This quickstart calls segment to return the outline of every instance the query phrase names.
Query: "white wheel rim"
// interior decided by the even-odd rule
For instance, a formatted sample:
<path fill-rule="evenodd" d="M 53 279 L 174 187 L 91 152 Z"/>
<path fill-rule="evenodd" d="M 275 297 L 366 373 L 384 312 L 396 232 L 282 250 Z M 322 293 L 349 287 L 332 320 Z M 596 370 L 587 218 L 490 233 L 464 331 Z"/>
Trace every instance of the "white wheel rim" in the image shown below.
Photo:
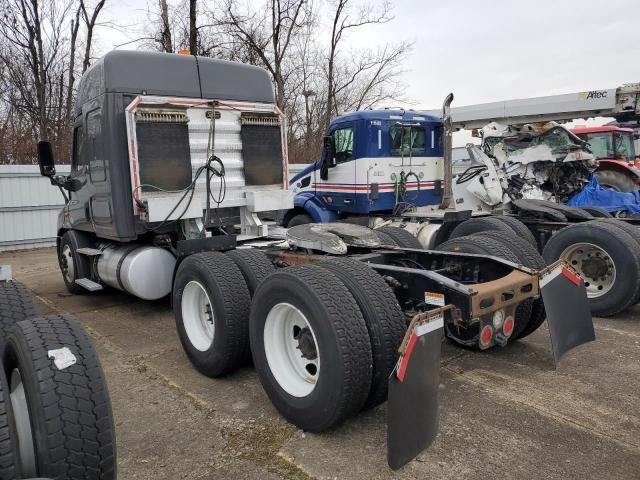
<path fill-rule="evenodd" d="M 320 358 L 316 336 L 307 318 L 299 309 L 288 303 L 280 303 L 272 307 L 267 316 L 264 328 L 264 345 L 267 361 L 271 372 L 278 383 L 288 394 L 299 398 L 307 396 L 313 392 L 319 378 L 320 370 Z"/>
<path fill-rule="evenodd" d="M 65 245 L 62 250 L 62 257 L 63 263 L 62 268 L 63 274 L 66 279 L 69 283 L 74 283 L 75 272 L 73 259 L 70 246 L 69 245 Z"/>
<path fill-rule="evenodd" d="M 577 270 L 583 278 L 587 292 L 588 298 L 597 298 L 604 295 L 610 291 L 615 283 L 616 277 L 616 270 L 614 262 L 608 253 L 602 248 L 590 243 L 583 242 L 574 244 L 566 248 L 562 253 L 560 257 L 571 264 L 573 268 Z"/>
<path fill-rule="evenodd" d="M 36 461 L 31 422 L 24 386 L 21 379 L 21 375 L 18 369 L 14 369 L 11 376 L 10 398 L 13 414 L 13 420 L 16 430 L 18 441 L 18 452 L 20 457 L 19 461 L 24 478 L 37 476 L 36 465 Z"/>
<path fill-rule="evenodd" d="M 215 318 L 212 304 L 204 287 L 198 281 L 190 281 L 185 287 L 183 292 L 181 305 L 183 325 L 190 342 L 198 351 L 205 351 L 209 349 L 213 342 L 215 331 Z"/>

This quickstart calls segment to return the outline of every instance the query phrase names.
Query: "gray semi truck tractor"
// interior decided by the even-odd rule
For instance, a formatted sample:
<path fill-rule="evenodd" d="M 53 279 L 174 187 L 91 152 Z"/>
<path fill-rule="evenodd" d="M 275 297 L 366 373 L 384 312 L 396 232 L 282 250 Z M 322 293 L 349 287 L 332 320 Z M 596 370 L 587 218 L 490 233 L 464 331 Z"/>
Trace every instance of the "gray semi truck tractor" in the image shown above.
<path fill-rule="evenodd" d="M 111 287 L 150 301 L 171 295 L 178 335 L 188 358 L 199 372 L 212 377 L 225 375 L 253 360 L 259 379 L 273 404 L 286 419 L 306 431 L 325 431 L 364 409 L 388 401 L 388 457 L 391 468 L 400 468 L 431 443 L 437 433 L 440 344 L 445 336 L 464 347 L 483 350 L 506 345 L 533 332 L 547 318 L 555 357 L 594 338 L 583 280 L 563 261 L 541 269 L 533 250 L 529 264 L 512 255 L 502 239 L 477 236 L 460 240 L 477 247 L 475 252 L 431 251 L 399 244 L 393 239 L 406 232 L 400 229 L 377 232 L 363 226 L 344 223 L 304 224 L 277 235 L 260 220 L 259 212 L 293 209 L 293 196 L 288 189 L 285 117 L 276 105 L 269 75 L 261 68 L 207 58 L 169 54 L 113 51 L 94 64 L 81 78 L 76 102 L 71 175 L 57 176 L 50 143 L 39 142 L 40 170 L 67 198 L 58 224 L 58 258 L 65 284 L 71 293 L 83 294 Z"/>

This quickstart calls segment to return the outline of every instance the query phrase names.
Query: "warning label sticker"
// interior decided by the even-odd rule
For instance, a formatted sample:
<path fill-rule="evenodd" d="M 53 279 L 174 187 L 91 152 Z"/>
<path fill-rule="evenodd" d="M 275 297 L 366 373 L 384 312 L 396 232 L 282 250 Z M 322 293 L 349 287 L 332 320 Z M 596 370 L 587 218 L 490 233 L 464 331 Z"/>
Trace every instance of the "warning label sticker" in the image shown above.
<path fill-rule="evenodd" d="M 425 303 L 429 305 L 432 305 L 442 307 L 440 306 L 445 306 L 445 298 L 444 294 L 437 293 L 433 292 L 425 292 Z"/>

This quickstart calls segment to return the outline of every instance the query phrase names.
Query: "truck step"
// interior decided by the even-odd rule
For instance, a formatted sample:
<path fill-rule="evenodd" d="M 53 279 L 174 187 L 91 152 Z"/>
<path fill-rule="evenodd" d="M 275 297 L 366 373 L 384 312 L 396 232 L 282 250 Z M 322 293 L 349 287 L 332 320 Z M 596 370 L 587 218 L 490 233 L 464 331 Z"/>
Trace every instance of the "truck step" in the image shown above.
<path fill-rule="evenodd" d="M 102 250 L 92 248 L 88 247 L 78 248 L 77 251 L 78 253 L 83 255 L 90 256 L 95 256 L 102 255 Z"/>
<path fill-rule="evenodd" d="M 98 291 L 103 289 L 102 285 L 91 280 L 87 278 L 83 278 L 79 279 L 76 279 L 75 282 L 77 284 L 89 291 Z"/>

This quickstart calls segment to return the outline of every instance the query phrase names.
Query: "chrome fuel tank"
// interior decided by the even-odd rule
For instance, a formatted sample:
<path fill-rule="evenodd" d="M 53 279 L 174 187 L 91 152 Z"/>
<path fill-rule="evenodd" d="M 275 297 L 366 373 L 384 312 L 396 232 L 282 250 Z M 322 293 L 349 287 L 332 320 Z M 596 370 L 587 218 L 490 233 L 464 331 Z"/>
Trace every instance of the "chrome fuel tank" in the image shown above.
<path fill-rule="evenodd" d="M 164 297 L 171 292 L 172 280 L 176 259 L 170 252 L 162 248 L 136 245 L 119 246 L 115 245 L 108 245 L 103 248 L 103 253 L 99 257 L 97 263 L 97 272 L 102 282 L 112 287 L 127 292 L 144 300 L 156 300 Z"/>

